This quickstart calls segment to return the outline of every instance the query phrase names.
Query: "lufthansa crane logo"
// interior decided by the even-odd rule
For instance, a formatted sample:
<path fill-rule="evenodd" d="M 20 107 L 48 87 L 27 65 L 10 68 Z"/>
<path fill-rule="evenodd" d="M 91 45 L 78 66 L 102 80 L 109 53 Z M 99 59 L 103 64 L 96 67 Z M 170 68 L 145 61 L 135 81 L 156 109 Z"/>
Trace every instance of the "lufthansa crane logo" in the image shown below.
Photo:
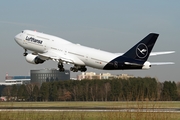
<path fill-rule="evenodd" d="M 139 58 L 145 58 L 146 57 L 148 53 L 148 49 L 146 45 L 144 43 L 140 43 L 137 47 L 136 49 L 136 53 Z"/>

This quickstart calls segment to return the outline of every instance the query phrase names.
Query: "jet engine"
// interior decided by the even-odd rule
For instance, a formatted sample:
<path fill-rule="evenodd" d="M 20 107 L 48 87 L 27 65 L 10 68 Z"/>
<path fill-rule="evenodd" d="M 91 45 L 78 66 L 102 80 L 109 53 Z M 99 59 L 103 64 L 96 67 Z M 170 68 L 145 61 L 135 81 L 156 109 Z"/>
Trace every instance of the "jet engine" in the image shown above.
<path fill-rule="evenodd" d="M 143 65 L 142 69 L 147 69 L 151 68 L 151 63 L 148 61 L 146 61 Z"/>
<path fill-rule="evenodd" d="M 40 59 L 38 56 L 39 55 L 27 54 L 26 58 L 25 56 L 27 62 L 31 63 L 32 64 L 42 64 L 45 60 Z"/>

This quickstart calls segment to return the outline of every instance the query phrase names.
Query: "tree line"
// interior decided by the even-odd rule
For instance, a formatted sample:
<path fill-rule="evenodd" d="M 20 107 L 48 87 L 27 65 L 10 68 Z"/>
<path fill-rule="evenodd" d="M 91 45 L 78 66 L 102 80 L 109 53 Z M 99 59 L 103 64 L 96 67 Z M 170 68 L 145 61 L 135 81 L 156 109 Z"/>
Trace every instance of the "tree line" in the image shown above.
<path fill-rule="evenodd" d="M 82 81 L 74 80 L 61 81 L 51 82 L 45 82 L 40 86 L 36 84 L 27 84 L 7 86 L 2 90 L 2 96 L 7 96 L 8 101 L 138 101 L 142 100 L 157 101 L 161 100 L 166 101 L 173 101 L 180 100 L 180 93 L 178 88 L 180 88 L 180 84 L 178 84 L 174 83 L 176 82 L 166 81 L 162 83 L 159 82 L 154 78 L 147 77 L 143 78 L 138 77 L 138 78 L 121 79 L 105 80 L 80 80 Z"/>

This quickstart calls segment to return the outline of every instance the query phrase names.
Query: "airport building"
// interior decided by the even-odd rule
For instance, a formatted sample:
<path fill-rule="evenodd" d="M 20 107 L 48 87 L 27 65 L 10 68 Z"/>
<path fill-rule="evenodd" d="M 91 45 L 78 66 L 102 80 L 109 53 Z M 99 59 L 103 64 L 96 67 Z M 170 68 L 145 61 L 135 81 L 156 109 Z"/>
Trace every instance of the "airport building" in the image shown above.
<path fill-rule="evenodd" d="M 31 77 L 29 76 L 10 76 L 7 74 L 6 73 L 5 82 L 5 83 L 1 85 L 7 85 L 20 84 L 26 84 L 30 83 L 31 78 L 30 80 Z"/>
<path fill-rule="evenodd" d="M 63 71 L 65 72 L 59 72 L 59 70 L 55 69 L 42 69 L 38 70 L 31 70 L 30 72 L 30 76 L 10 76 L 7 74 L 6 73 L 5 82 L 0 83 L 0 85 L 12 85 L 17 84 L 22 85 L 20 84 L 36 83 L 40 85 L 44 82 L 56 81 L 65 80 L 70 80 L 70 71 L 68 70 Z"/>
<path fill-rule="evenodd" d="M 77 75 L 77 80 L 81 80 L 85 79 L 89 80 L 94 79 L 100 79 L 98 80 L 105 79 L 126 79 L 134 77 L 133 75 L 123 74 L 117 75 L 113 75 L 110 73 L 103 73 L 97 74 L 94 72 L 84 72 L 80 75 Z"/>
<path fill-rule="evenodd" d="M 63 71 L 65 72 L 59 72 L 59 70 L 55 69 L 43 69 L 39 70 L 31 70 L 30 75 L 31 73 L 31 83 L 35 83 L 40 85 L 44 82 L 58 81 L 63 80 L 70 80 L 70 71 L 68 70 Z"/>

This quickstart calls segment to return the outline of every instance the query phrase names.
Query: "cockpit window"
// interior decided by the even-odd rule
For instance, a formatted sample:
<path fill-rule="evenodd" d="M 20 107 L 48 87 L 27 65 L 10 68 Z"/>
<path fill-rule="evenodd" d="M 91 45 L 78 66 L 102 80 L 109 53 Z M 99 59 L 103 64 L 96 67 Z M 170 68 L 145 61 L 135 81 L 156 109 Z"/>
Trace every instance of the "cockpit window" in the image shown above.
<path fill-rule="evenodd" d="M 22 33 L 24 32 L 23 30 Z"/>

